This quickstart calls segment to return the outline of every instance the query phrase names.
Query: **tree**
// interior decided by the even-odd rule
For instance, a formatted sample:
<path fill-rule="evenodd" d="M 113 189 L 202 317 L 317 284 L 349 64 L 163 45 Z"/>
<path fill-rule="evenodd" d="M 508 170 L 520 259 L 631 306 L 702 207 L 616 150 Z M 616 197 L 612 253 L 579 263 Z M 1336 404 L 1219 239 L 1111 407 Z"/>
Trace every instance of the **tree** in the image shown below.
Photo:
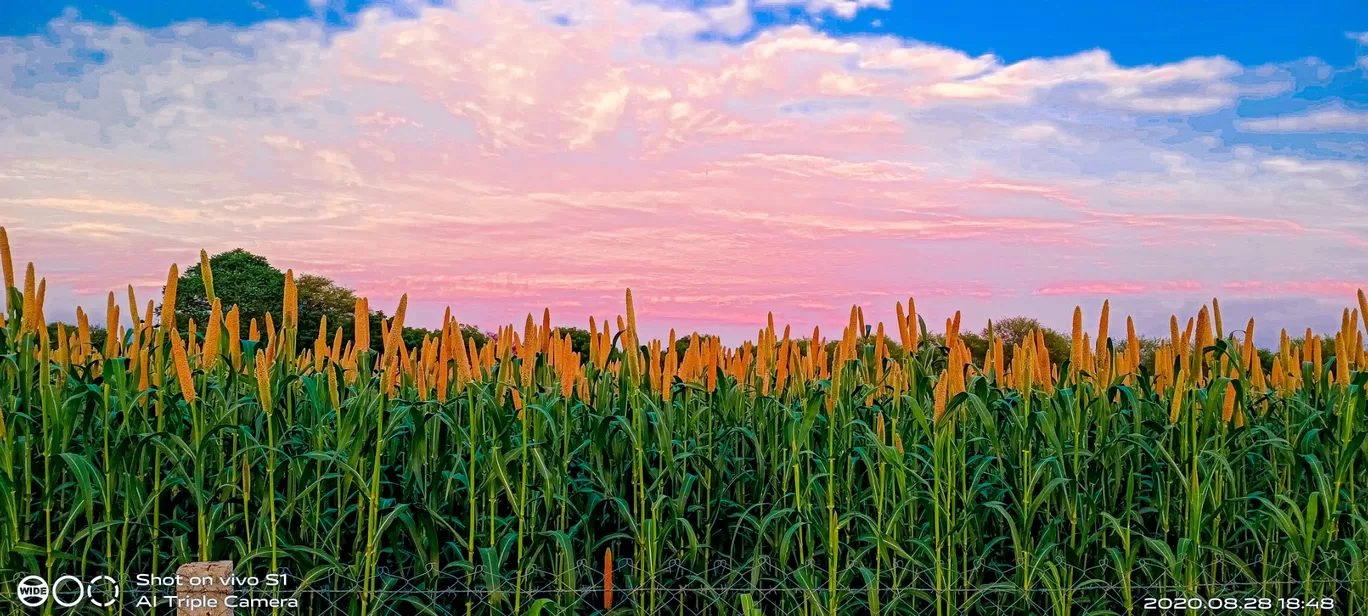
<path fill-rule="evenodd" d="M 971 332 L 960 332 L 959 337 L 971 354 L 972 361 L 982 366 L 987 355 L 988 345 L 988 339 L 986 335 L 981 336 Z"/>
<path fill-rule="evenodd" d="M 716 336 L 707 334 L 700 334 L 694 332 L 683 336 L 677 336 L 674 348 L 678 358 L 682 360 L 685 354 L 689 349 L 693 335 L 697 334 L 701 344 L 717 337 Z M 805 345 L 801 348 L 806 349 Z"/>
<path fill-rule="evenodd" d="M 312 341 L 317 335 L 322 318 L 327 317 L 327 330 L 324 334 L 329 342 L 337 327 L 343 327 L 343 336 L 350 340 L 354 333 L 354 311 L 357 298 L 353 290 L 341 286 L 326 277 L 315 275 L 302 275 L 296 279 L 299 302 L 299 340 L 304 341 Z M 217 291 L 217 268 L 215 268 L 215 283 Z"/>
<path fill-rule="evenodd" d="M 1072 347 L 1068 337 L 1050 328 L 1042 327 L 1037 319 L 1017 316 L 993 320 L 993 335 L 1003 340 L 1005 362 L 1010 363 L 1013 356 L 1013 346 L 1021 344 L 1038 329 L 1042 331 L 1046 348 L 1052 362 L 1059 364 L 1070 358 Z M 985 339 L 988 334 L 986 326 L 979 335 Z"/>
<path fill-rule="evenodd" d="M 209 257 L 215 292 L 225 311 L 234 305 L 238 306 L 243 336 L 252 318 L 264 327 L 266 314 L 270 313 L 278 327 L 283 311 L 285 273 L 270 264 L 266 258 L 239 248 Z M 299 342 L 308 346 L 317 337 L 322 319 L 326 316 L 328 343 L 340 326 L 347 341 L 354 338 L 354 305 L 357 298 L 353 291 L 324 276 L 301 274 L 296 277 L 299 307 Z M 205 290 L 199 263 L 187 268 L 178 279 L 176 310 L 178 327 L 185 328 L 191 318 L 201 325 L 208 322 L 211 306 Z M 372 346 L 379 348 L 384 344 L 378 337 L 380 312 L 371 315 Z M 422 337 L 420 332 L 414 336 L 420 342 Z M 408 327 L 404 337 L 409 344 Z"/>
<path fill-rule="evenodd" d="M 91 325 L 90 332 L 91 348 L 97 350 L 102 350 L 105 344 L 107 333 L 105 328 L 101 326 Z M 49 340 L 51 340 L 54 346 L 58 344 L 59 322 L 54 321 L 47 324 Z M 77 325 L 63 323 L 68 337 L 75 335 L 77 332 Z"/>
<path fill-rule="evenodd" d="M 442 333 L 440 329 L 431 330 L 405 326 L 402 331 L 401 337 L 407 349 L 421 348 L 424 337 L 439 339 Z M 378 352 L 383 351 L 385 343 L 381 337 L 381 322 L 392 319 L 382 311 L 372 311 L 370 315 L 371 349 Z M 473 339 L 478 346 L 484 347 L 489 338 L 489 334 L 472 325 L 460 325 L 463 340 L 468 344 Z M 348 333 L 352 328 L 344 328 L 344 335 L 347 339 L 351 339 Z M 346 322 L 350 323 L 353 319 L 349 316 Z"/>
<path fill-rule="evenodd" d="M 1156 352 L 1163 340 L 1159 338 L 1139 336 L 1138 339 L 1140 350 L 1140 361 L 1142 366 L 1146 366 L 1153 367 L 1153 362 Z M 1119 353 L 1129 352 L 1127 340 L 1123 339 L 1118 341 L 1114 341 L 1115 349 Z"/>
<path fill-rule="evenodd" d="M 1002 340 L 1004 347 L 1009 349 L 1013 346 L 1022 344 L 1029 336 L 1033 336 L 1036 329 L 1041 329 L 1041 325 L 1037 319 L 1025 317 L 1010 317 L 992 321 L 994 335 Z M 980 335 L 987 337 L 988 331 L 986 326 Z"/>
<path fill-rule="evenodd" d="M 563 337 L 568 334 L 570 336 L 573 352 L 578 353 L 582 359 L 589 359 L 589 353 L 591 344 L 590 337 L 590 332 L 584 329 L 576 327 L 566 327 L 562 326 L 557 328 L 559 335 Z"/>
<path fill-rule="evenodd" d="M 899 362 L 905 355 L 902 345 L 885 333 L 884 339 L 885 351 L 888 357 Z M 877 336 L 872 333 L 856 338 L 856 352 L 863 354 L 867 347 L 872 348 L 877 344 Z M 842 343 L 842 337 L 827 339 L 823 349 L 829 358 L 834 358 L 838 346 Z M 805 352 L 810 343 L 810 339 L 804 338 L 797 341 L 799 348 Z M 873 329 L 871 326 L 866 329 Z"/>
<path fill-rule="evenodd" d="M 220 299 L 225 311 L 236 303 L 240 312 L 240 322 L 245 336 L 248 323 L 254 318 L 263 325 L 266 313 L 270 312 L 278 322 L 281 315 L 283 303 L 284 273 L 270 264 L 265 258 L 239 248 L 212 256 L 209 261 L 213 276 L 216 296 Z M 201 325 L 207 323 L 211 309 L 201 274 L 201 269 L 198 263 L 186 269 L 178 279 L 175 307 L 178 328 L 186 328 L 191 318 Z M 314 326 L 316 332 L 317 323 L 315 319 Z"/>
<path fill-rule="evenodd" d="M 1277 356 L 1276 352 L 1269 350 L 1260 348 L 1255 350 L 1260 358 L 1260 362 L 1265 372 L 1271 373 L 1274 360 Z"/>

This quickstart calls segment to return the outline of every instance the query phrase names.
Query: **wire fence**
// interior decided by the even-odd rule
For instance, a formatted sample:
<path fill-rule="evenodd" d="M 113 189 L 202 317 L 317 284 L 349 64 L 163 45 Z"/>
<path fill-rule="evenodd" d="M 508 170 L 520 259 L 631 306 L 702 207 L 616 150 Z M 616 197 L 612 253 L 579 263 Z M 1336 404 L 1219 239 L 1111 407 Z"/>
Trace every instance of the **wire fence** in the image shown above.
<path fill-rule="evenodd" d="M 825 616 L 855 614 L 944 615 L 955 614 L 1026 614 L 1081 615 L 1159 613 L 1266 614 L 1275 613 L 1368 615 L 1368 578 L 1340 579 L 1319 576 L 1316 571 L 1344 571 L 1334 566 L 1313 567 L 1305 578 L 1289 577 L 1290 571 L 1250 562 L 1241 567 L 1206 566 L 1186 582 L 1155 573 L 1155 563 L 1139 563 L 1127 570 L 1102 566 L 1079 570 L 1048 563 L 1024 576 L 1025 568 L 976 573 L 971 565 L 950 584 L 944 572 L 910 566 L 846 567 L 833 577 L 814 566 L 784 571 L 762 558 L 743 564 L 720 562 L 700 567 L 673 560 L 650 568 L 626 559 L 615 562 L 611 592 L 606 592 L 602 569 L 584 560 L 561 572 L 529 569 L 497 571 L 479 567 L 417 575 L 402 575 L 383 569 L 367 580 L 336 570 L 303 573 L 283 570 L 284 583 L 273 586 L 243 574 L 232 592 L 179 592 L 172 586 L 139 585 L 136 574 L 100 578 L 98 574 L 43 581 L 43 589 L 36 589 L 33 575 L 4 580 L 0 595 L 0 614 L 50 613 L 131 614 L 183 614 L 191 608 L 224 608 L 228 611 L 191 613 L 237 614 L 507 616 L 530 614 L 580 614 Z"/>

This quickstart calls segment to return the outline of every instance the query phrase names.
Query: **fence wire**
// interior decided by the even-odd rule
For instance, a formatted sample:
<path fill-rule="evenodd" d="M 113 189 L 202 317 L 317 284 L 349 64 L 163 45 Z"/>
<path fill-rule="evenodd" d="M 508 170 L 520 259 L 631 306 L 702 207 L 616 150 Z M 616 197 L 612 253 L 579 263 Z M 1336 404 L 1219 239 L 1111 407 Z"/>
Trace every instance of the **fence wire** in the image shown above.
<path fill-rule="evenodd" d="M 235 614 L 502 616 L 533 614 L 612 614 L 696 616 L 713 615 L 772 616 L 1008 614 L 1094 615 L 1151 613 L 1254 614 L 1284 613 L 1368 616 L 1368 577 L 1347 579 L 1319 575 L 1319 571 L 1343 571 L 1339 563 L 1322 561 L 1304 578 L 1296 576 L 1295 565 L 1270 566 L 1257 562 L 1156 574 L 1154 562 L 1137 563 L 1129 570 L 1111 566 L 1073 569 L 1048 562 L 1028 572 L 1025 568 L 975 572 L 972 562 L 949 584 L 945 570 L 895 565 L 842 568 L 834 577 L 815 566 L 783 571 L 763 557 L 747 563 L 716 561 L 700 567 L 673 560 L 650 566 L 624 559 L 614 564 L 611 598 L 605 590 L 602 568 L 583 560 L 560 572 L 535 569 L 493 571 L 479 566 L 417 574 L 380 569 L 369 579 L 338 570 L 302 572 L 285 571 L 287 583 L 278 587 L 238 587 L 228 596 L 194 593 L 177 595 L 175 588 L 138 586 L 128 574 L 113 585 L 89 586 L 68 580 L 56 587 L 42 606 L 22 603 L 16 591 L 23 577 L 6 579 L 0 592 L 0 614 L 69 613 L 152 615 L 177 614 L 177 608 L 208 607 L 201 601 L 209 597 Z"/>

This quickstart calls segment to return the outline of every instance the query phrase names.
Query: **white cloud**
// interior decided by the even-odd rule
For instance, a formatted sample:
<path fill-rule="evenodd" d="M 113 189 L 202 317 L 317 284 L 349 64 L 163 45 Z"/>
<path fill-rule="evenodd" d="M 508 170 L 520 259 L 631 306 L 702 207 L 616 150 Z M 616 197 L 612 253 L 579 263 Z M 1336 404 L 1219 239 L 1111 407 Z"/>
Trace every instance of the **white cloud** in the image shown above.
<path fill-rule="evenodd" d="M 762 6 L 800 6 L 811 16 L 821 16 L 829 13 L 845 20 L 851 20 L 861 9 L 870 8 L 888 10 L 890 6 L 890 0 L 758 0 L 757 5 Z"/>
<path fill-rule="evenodd" d="M 1352 110 L 1340 105 L 1302 113 L 1237 121 L 1237 127 L 1244 131 L 1267 133 L 1309 133 L 1332 132 L 1355 132 L 1368 131 L 1368 110 Z"/>
<path fill-rule="evenodd" d="M 748 0 L 733 0 L 730 4 L 707 8 L 705 12 L 714 28 L 719 32 L 728 36 L 736 37 L 746 33 L 753 27 L 754 23 L 753 15 Z"/>
<path fill-rule="evenodd" d="M 461 268 L 474 281 L 486 280 L 482 266 L 546 277 L 594 270 L 602 281 L 650 275 L 710 285 L 728 271 L 778 271 L 820 250 L 834 263 L 901 263 L 907 249 L 895 234 L 933 238 L 944 261 L 992 272 L 984 285 L 1036 287 L 1043 270 L 1031 264 L 1114 261 L 1118 273 L 1148 280 L 1209 262 L 1213 279 L 1239 277 L 1266 247 L 1249 236 L 1275 236 L 1295 272 L 1311 279 L 1341 267 L 1368 274 L 1368 259 L 1325 260 L 1325 251 L 1368 240 L 1368 230 L 1343 222 L 1368 208 L 1368 165 L 1251 148 L 1230 149 L 1186 123 L 1186 115 L 1224 109 L 1289 83 L 1280 67 L 1253 69 L 1217 56 L 1149 66 L 1122 66 L 1103 50 L 1015 62 L 890 36 L 834 36 L 805 25 L 768 27 L 741 42 L 722 42 L 701 33 L 751 34 L 748 0 L 693 11 L 625 0 L 475 0 L 404 19 L 372 10 L 325 42 L 313 23 L 280 21 L 244 28 L 194 24 L 178 35 L 126 25 L 55 23 L 58 36 L 0 40 L 0 214 L 23 225 L 84 235 L 92 246 L 108 240 L 94 225 L 160 223 L 165 236 L 147 239 L 147 251 L 226 247 L 244 236 L 283 257 L 324 265 L 363 291 L 366 281 L 343 276 L 360 271 L 389 286 L 403 268 Z M 82 45 L 107 52 L 108 61 L 76 75 L 25 73 L 69 58 L 80 27 Z M 680 243 L 647 274 L 620 269 L 636 257 L 622 235 Z M 837 16 L 879 3 L 825 0 L 791 5 Z M 826 243 L 826 227 L 862 235 L 859 242 Z M 424 246 L 424 251 L 355 249 L 377 239 L 387 247 Z M 1104 251 L 1088 248 L 1101 237 L 1128 238 Z M 718 225 L 707 212 L 727 212 L 738 224 Z"/>
<path fill-rule="evenodd" d="M 1342 161 L 1307 161 L 1288 157 L 1276 156 L 1265 159 L 1261 163 L 1263 167 L 1280 173 L 1304 175 L 1338 183 L 1342 182 L 1351 185 L 1361 183 L 1368 173 L 1363 165 Z"/>
<path fill-rule="evenodd" d="M 1038 122 L 1016 128 L 1011 131 L 1011 136 L 1015 139 L 1035 142 L 1051 140 L 1057 138 L 1060 132 L 1054 125 L 1042 122 Z"/>

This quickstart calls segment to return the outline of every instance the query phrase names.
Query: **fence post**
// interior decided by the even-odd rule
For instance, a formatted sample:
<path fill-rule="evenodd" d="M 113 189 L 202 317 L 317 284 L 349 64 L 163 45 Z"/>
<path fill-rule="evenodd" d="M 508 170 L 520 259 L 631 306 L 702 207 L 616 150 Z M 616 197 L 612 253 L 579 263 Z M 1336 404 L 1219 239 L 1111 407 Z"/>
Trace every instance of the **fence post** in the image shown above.
<path fill-rule="evenodd" d="M 216 561 L 188 563 L 177 568 L 178 583 L 176 591 L 178 599 L 177 616 L 233 616 L 234 610 L 225 605 L 227 597 L 233 593 L 233 587 L 229 580 L 233 570 L 233 561 Z"/>

